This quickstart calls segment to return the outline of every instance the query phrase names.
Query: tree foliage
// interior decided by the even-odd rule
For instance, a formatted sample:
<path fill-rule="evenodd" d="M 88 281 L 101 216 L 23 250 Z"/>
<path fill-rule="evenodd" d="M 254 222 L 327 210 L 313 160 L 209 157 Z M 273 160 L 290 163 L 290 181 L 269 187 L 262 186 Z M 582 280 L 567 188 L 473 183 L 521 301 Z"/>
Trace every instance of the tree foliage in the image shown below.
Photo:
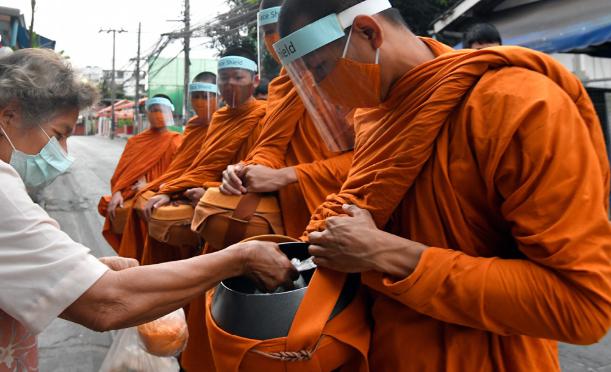
<path fill-rule="evenodd" d="M 240 45 L 249 48 L 254 52 L 256 49 L 257 25 L 256 20 L 259 2 L 258 0 L 225 0 L 230 7 L 229 11 L 218 16 L 217 21 L 208 26 L 205 31 L 207 35 L 213 39 L 214 46 L 217 50 L 222 51 L 231 46 Z"/>
<path fill-rule="evenodd" d="M 207 27 L 205 33 L 213 39 L 214 47 L 221 51 L 231 46 L 241 45 L 256 51 L 257 40 L 256 17 L 260 0 L 226 0 L 231 10 L 219 16 L 217 21 Z M 423 36 L 428 36 L 431 24 L 436 18 L 459 0 L 391 0 L 392 5 L 399 10 L 414 33 Z M 264 65 L 269 63 L 272 68 L 273 61 L 264 61 Z"/>

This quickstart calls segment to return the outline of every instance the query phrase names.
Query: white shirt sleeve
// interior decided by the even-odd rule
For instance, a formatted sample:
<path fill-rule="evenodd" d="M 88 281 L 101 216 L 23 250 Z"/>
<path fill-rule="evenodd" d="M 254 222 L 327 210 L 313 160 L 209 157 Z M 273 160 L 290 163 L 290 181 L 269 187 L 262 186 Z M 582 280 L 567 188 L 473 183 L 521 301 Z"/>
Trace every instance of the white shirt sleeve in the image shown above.
<path fill-rule="evenodd" d="M 89 249 L 73 241 L 45 211 L 31 200 L 20 177 L 10 165 L 0 161 L 0 309 L 17 320 L 32 332 L 39 333 L 45 328 L 100 278 L 109 269 L 92 255 Z"/>

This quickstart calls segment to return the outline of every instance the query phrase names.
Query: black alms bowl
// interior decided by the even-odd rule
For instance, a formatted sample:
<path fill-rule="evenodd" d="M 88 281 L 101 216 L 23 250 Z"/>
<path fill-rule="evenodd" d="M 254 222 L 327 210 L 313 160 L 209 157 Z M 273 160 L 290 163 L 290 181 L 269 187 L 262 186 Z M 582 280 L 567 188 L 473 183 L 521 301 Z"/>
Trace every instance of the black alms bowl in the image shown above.
<path fill-rule="evenodd" d="M 211 309 L 213 318 L 218 326 L 225 331 L 231 334 L 250 339 L 265 340 L 287 336 L 293 320 L 306 292 L 315 269 L 302 272 L 301 278 L 295 283 L 305 283 L 306 287 L 287 291 L 267 294 L 259 293 L 254 283 L 246 277 L 231 278 L 220 283 L 215 292 Z M 350 275 L 346 283 L 331 315 L 330 320 L 348 306 L 357 294 L 359 283 L 359 275 Z M 307 243 L 280 243 L 280 248 L 290 259 L 297 258 L 301 260 L 305 260 L 310 257 Z"/>

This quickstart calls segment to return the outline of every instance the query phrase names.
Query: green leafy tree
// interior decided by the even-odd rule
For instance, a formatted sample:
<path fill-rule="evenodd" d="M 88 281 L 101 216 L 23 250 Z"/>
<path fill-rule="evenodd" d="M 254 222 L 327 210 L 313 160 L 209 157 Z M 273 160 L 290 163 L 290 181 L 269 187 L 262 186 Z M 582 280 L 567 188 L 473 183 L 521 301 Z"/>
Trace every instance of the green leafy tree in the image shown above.
<path fill-rule="evenodd" d="M 259 1 L 257 0 L 226 0 L 231 9 L 223 14 L 219 15 L 217 21 L 207 27 L 205 31 L 207 35 L 213 39 L 214 47 L 221 51 L 231 46 L 240 45 L 249 48 L 256 52 L 257 36 L 257 26 L 256 19 Z"/>
<path fill-rule="evenodd" d="M 257 48 L 257 23 L 256 18 L 260 0 L 225 0 L 231 9 L 218 17 L 218 21 L 210 25 L 205 29 L 205 33 L 213 39 L 214 47 L 221 51 L 231 46 L 240 45 L 251 49 L 255 53 Z M 436 18 L 459 0 L 390 0 L 394 7 L 399 9 L 412 31 L 417 35 L 428 36 L 431 24 Z M 269 71 L 271 76 L 280 69 L 272 58 L 267 58 L 263 63 L 264 70 Z"/>

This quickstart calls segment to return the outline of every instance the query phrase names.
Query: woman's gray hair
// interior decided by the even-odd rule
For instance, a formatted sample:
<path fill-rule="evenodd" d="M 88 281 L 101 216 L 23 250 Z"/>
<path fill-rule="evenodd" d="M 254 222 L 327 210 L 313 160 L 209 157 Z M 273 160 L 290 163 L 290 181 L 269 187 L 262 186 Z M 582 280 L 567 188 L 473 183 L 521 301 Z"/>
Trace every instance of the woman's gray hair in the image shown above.
<path fill-rule="evenodd" d="M 5 107 L 14 102 L 19 106 L 24 124 L 33 125 L 50 120 L 56 115 L 74 109 L 82 110 L 96 104 L 99 98 L 98 90 L 91 84 L 81 81 L 70 65 L 65 59 L 53 51 L 45 49 L 22 49 L 0 59 L 0 107 Z"/>

